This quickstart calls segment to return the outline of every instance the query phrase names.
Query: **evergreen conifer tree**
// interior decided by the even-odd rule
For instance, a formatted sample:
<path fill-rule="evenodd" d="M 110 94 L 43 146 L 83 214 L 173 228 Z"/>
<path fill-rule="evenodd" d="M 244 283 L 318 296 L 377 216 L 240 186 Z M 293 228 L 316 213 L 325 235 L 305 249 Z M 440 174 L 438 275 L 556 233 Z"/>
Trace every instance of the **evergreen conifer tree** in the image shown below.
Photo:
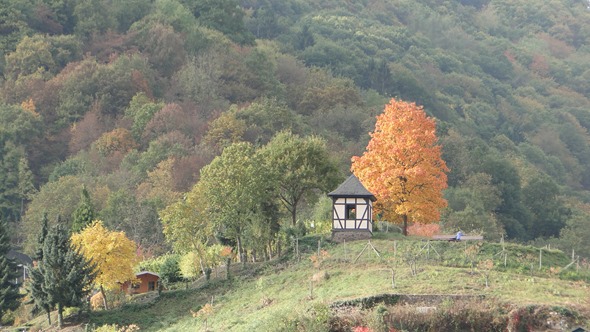
<path fill-rule="evenodd" d="M 42 310 L 46 313 L 49 325 L 51 325 L 51 311 L 53 308 L 53 304 L 50 302 L 48 294 L 43 290 L 44 282 L 44 276 L 41 268 L 37 267 L 30 271 L 30 276 L 27 291 L 31 298 L 31 301 L 27 303 L 33 303 L 35 307 L 32 312 L 37 313 Z"/>
<path fill-rule="evenodd" d="M 32 284 L 38 285 L 31 287 L 31 295 L 39 306 L 45 309 L 56 307 L 58 312 L 58 325 L 60 329 L 63 325 L 63 308 L 80 306 L 90 290 L 96 274 L 93 264 L 84 258 L 79 249 L 71 247 L 69 232 L 60 225 L 49 229 L 44 241 L 42 253 L 43 259 L 38 262 L 37 268 L 32 271 Z"/>
<path fill-rule="evenodd" d="M 7 310 L 14 310 L 19 307 L 21 295 L 19 293 L 17 284 L 13 281 L 17 278 L 16 265 L 13 260 L 9 259 L 7 255 L 10 249 L 10 244 L 5 223 L 0 220 L 0 319 Z"/>
<path fill-rule="evenodd" d="M 51 318 L 50 314 L 53 307 L 49 301 L 48 296 L 43 289 L 44 278 L 41 270 L 38 266 L 30 271 L 30 277 L 27 290 L 31 297 L 31 299 L 28 303 L 33 303 L 35 306 L 33 310 L 35 313 L 43 309 L 47 315 L 48 323 L 51 326 Z M 40 234 L 39 234 L 37 247 L 34 256 L 31 258 L 38 263 L 43 260 L 43 245 L 48 233 L 48 220 L 47 213 L 44 213 L 42 220 L 42 229 Z"/>
<path fill-rule="evenodd" d="M 86 226 L 90 225 L 95 218 L 95 214 L 93 206 L 86 186 L 84 186 L 82 190 L 80 203 L 72 215 L 72 232 L 76 233 L 82 231 Z"/>
<path fill-rule="evenodd" d="M 21 220 L 24 213 L 25 207 L 25 202 L 31 199 L 33 195 L 36 191 L 34 184 L 34 177 L 32 172 L 29 167 L 27 159 L 25 157 L 21 157 L 18 166 L 18 187 L 20 199 L 20 211 L 19 220 Z"/>
<path fill-rule="evenodd" d="M 41 261 L 43 258 L 43 245 L 46 237 L 48 233 L 48 217 L 47 213 L 43 213 L 42 220 L 41 219 L 42 227 L 41 232 L 38 237 L 37 243 L 37 247 L 34 256 L 31 258 L 35 261 Z"/>

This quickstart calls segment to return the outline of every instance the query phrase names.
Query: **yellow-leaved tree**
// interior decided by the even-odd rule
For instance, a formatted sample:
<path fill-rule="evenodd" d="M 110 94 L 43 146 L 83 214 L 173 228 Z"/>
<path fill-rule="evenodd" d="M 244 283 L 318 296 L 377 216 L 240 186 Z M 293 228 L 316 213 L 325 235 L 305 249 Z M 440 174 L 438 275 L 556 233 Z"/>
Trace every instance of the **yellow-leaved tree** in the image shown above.
<path fill-rule="evenodd" d="M 437 144 L 435 120 L 427 116 L 421 107 L 415 104 L 393 99 L 385 107 L 384 113 L 378 116 L 374 131 L 364 154 L 360 157 L 356 156 L 352 158 L 352 171 L 359 179 L 376 197 L 375 210 L 388 221 L 402 223 L 403 234 L 407 235 L 408 221 L 426 224 L 436 222 L 440 219 L 440 210 L 448 204 L 443 196 L 443 191 L 447 186 L 447 166 L 441 155 L 441 146 Z"/>
<path fill-rule="evenodd" d="M 97 276 L 94 283 L 99 286 L 103 297 L 105 309 L 109 309 L 105 294 L 105 290 L 113 290 L 119 288 L 121 283 L 135 279 L 134 267 L 138 264 L 139 260 L 136 252 L 137 246 L 135 242 L 127 238 L 124 232 L 111 231 L 104 227 L 102 221 L 96 220 L 89 226 L 79 233 L 73 234 L 71 239 L 73 244 L 81 249 L 84 256 L 96 265 Z"/>

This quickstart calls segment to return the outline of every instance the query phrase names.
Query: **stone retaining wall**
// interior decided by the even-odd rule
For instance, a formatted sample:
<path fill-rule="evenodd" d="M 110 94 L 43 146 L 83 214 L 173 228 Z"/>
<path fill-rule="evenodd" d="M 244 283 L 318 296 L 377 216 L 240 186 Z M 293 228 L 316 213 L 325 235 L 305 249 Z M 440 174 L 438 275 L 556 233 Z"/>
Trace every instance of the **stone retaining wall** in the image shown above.
<path fill-rule="evenodd" d="M 380 304 L 388 305 L 403 304 L 407 304 L 411 305 L 416 304 L 422 304 L 426 303 L 430 305 L 436 305 L 445 300 L 481 300 L 486 297 L 483 295 L 465 295 L 443 294 L 440 295 L 436 294 L 420 294 L 416 295 L 410 294 L 381 294 L 372 296 L 347 300 L 337 301 L 334 302 L 329 306 L 334 309 L 349 307 L 357 307 L 363 309 L 368 309 Z"/>
<path fill-rule="evenodd" d="M 359 240 L 364 240 L 369 239 L 372 237 L 372 233 L 368 231 L 332 231 L 332 236 L 331 241 L 339 243 L 344 242 L 345 239 L 347 242 Z"/>

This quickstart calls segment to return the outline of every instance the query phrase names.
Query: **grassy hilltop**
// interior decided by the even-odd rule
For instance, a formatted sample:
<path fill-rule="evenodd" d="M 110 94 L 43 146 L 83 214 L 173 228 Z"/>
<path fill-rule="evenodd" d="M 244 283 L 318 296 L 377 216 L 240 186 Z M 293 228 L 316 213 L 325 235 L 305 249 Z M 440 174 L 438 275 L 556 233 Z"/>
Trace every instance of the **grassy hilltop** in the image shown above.
<path fill-rule="evenodd" d="M 560 327 L 584 324 L 588 318 L 590 272 L 586 266 L 564 268 L 572 259 L 561 251 L 544 248 L 541 254 L 541 267 L 539 267 L 539 248 L 510 244 L 505 244 L 506 268 L 501 244 L 473 242 L 427 242 L 417 238 L 403 239 L 397 234 L 377 233 L 371 244 L 380 252 L 380 257 L 369 247 L 359 256 L 367 242 L 361 241 L 343 244 L 330 243 L 314 235 L 301 240 L 299 259 L 294 251 L 270 263 L 249 263 L 245 266 L 237 266 L 230 281 L 222 271 L 207 284 L 200 281 L 188 288 L 168 291 L 149 304 L 129 304 L 115 310 L 91 313 L 90 323 L 99 326 L 104 324 L 137 325 L 144 331 L 194 331 L 196 326 L 205 331 L 205 318 L 193 316 L 207 303 L 213 302 L 213 312 L 208 316 L 207 325 L 210 331 L 306 331 L 351 330 L 356 327 L 384 328 L 434 330 L 451 326 L 453 330 L 503 329 L 509 323 L 524 331 L 541 327 L 553 318 Z M 432 296 L 400 297 L 395 294 Z M 316 258 L 320 240 L 320 260 Z M 389 305 L 397 300 L 403 305 Z"/>

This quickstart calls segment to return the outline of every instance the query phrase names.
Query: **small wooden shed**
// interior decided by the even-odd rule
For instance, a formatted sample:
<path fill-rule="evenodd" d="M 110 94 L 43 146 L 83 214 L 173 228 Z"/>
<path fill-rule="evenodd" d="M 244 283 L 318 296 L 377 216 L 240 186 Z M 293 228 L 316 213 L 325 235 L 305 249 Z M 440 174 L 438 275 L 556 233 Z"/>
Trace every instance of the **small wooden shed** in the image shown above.
<path fill-rule="evenodd" d="M 146 271 L 142 271 L 135 275 L 138 281 L 133 283 L 131 281 L 127 281 L 120 286 L 122 290 L 129 294 L 139 294 L 158 290 L 160 276 L 154 272 Z"/>
<path fill-rule="evenodd" d="M 367 190 L 357 177 L 353 174 L 346 179 L 338 188 L 328 194 L 332 199 L 333 203 L 332 234 L 332 240 L 339 242 L 345 240 L 365 239 L 372 237 L 373 223 L 373 207 L 372 203 L 376 200 L 375 196 Z"/>

